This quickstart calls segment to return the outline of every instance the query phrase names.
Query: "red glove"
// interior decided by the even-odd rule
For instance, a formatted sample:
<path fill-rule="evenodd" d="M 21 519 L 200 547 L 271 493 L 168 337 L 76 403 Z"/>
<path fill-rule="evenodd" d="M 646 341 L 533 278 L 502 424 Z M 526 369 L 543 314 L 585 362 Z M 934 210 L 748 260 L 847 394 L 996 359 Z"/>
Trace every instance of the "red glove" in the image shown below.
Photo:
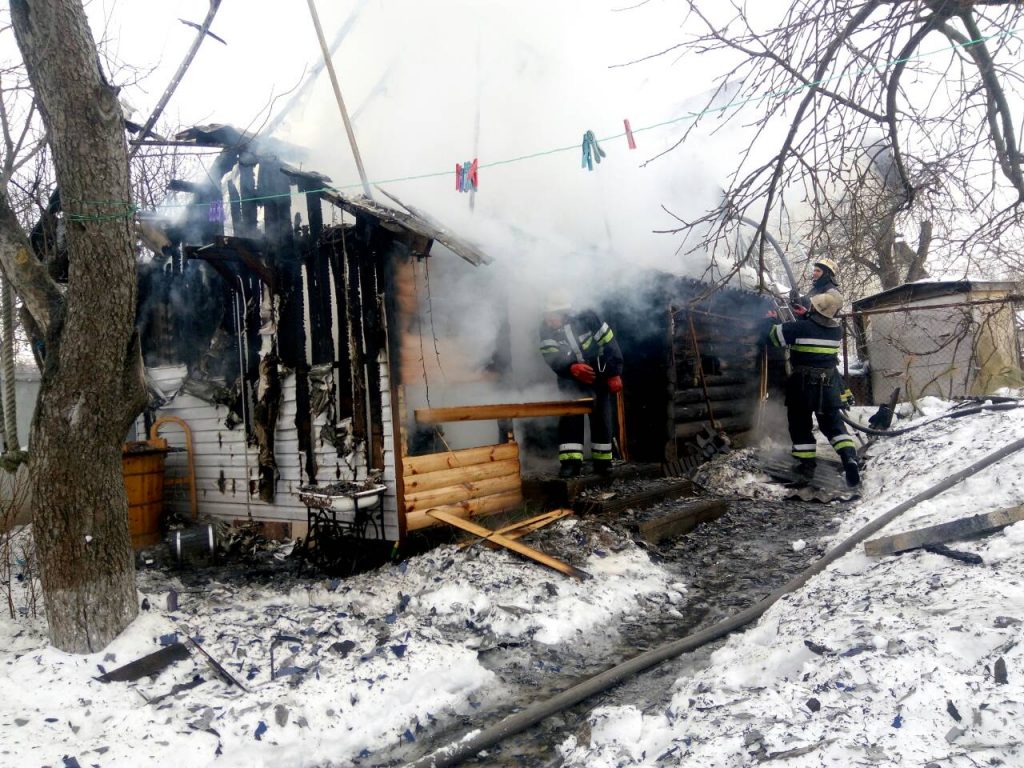
<path fill-rule="evenodd" d="M 595 380 L 595 374 L 594 370 L 590 365 L 583 363 L 575 363 L 570 366 L 570 372 L 572 376 L 582 383 L 587 384 L 592 384 Z"/>
<path fill-rule="evenodd" d="M 791 307 L 793 314 L 797 317 L 802 317 L 807 314 L 808 310 L 805 306 L 798 304 L 792 304 Z"/>
<path fill-rule="evenodd" d="M 765 318 L 777 319 L 778 315 L 777 311 L 775 310 L 770 310 L 766 313 Z"/>
<path fill-rule="evenodd" d="M 618 393 L 622 391 L 623 385 L 621 377 L 617 375 L 609 378 L 607 381 L 608 390 L 612 393 Z"/>

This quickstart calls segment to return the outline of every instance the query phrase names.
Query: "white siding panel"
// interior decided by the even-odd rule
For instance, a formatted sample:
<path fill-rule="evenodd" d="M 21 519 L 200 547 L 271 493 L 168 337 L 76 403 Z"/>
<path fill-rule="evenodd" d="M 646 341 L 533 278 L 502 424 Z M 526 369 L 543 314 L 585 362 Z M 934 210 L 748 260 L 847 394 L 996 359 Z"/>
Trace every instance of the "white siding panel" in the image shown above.
<path fill-rule="evenodd" d="M 295 493 L 307 479 L 294 421 L 296 412 L 294 376 L 290 376 L 282 382 L 282 402 L 275 434 L 275 454 L 280 475 L 273 505 L 261 501 L 256 493 L 259 474 L 257 447 L 245 445 L 243 426 L 227 429 L 224 423 L 229 411 L 225 406 L 211 404 L 184 393 L 179 394 L 159 411 L 159 415 L 175 415 L 185 420 L 192 430 L 197 494 L 200 513 L 233 520 L 249 518 L 270 521 L 306 521 L 306 509 Z M 365 451 L 340 458 L 335 447 L 317 438 L 326 418 L 322 415 L 314 420 L 314 453 L 320 484 L 365 479 L 367 474 Z M 397 502 L 394 489 L 394 461 L 389 440 L 385 460 L 391 476 L 385 500 L 385 536 L 391 540 L 398 537 Z M 150 376 L 160 389 L 169 394 L 177 390 L 185 372 L 183 367 L 149 368 Z M 183 512 L 188 511 L 188 496 L 184 488 L 168 490 L 168 508 Z M 169 477 L 185 475 L 185 453 L 169 453 L 167 464 Z M 167 425 L 160 431 L 172 447 L 184 448 L 183 432 L 173 425 Z M 390 430 L 390 398 L 385 390 L 388 417 L 383 428 Z M 250 482 L 254 493 L 249 494 Z"/>

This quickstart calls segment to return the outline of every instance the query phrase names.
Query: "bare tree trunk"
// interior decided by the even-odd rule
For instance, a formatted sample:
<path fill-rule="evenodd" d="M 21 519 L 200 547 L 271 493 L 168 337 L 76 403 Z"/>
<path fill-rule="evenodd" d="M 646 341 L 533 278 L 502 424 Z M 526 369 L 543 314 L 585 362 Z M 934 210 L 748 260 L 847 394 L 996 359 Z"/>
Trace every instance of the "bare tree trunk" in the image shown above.
<path fill-rule="evenodd" d="M 95 44 L 80 0 L 12 0 L 10 16 L 48 134 L 65 214 L 70 266 L 67 292 L 49 318 L 32 315 L 45 334 L 45 359 L 39 401 L 31 433 L 29 467 L 34 507 L 34 530 L 51 641 L 56 647 L 73 652 L 94 652 L 107 645 L 137 614 L 133 567 L 120 448 L 132 420 L 144 403 L 140 356 L 134 330 L 136 282 L 127 158 L 120 107 L 115 92 L 100 73 Z M 23 286 L 9 268 L 8 274 L 22 295 Z M 5 268 L 13 255 L 2 252 Z M 29 292 L 39 285 L 24 285 Z"/>

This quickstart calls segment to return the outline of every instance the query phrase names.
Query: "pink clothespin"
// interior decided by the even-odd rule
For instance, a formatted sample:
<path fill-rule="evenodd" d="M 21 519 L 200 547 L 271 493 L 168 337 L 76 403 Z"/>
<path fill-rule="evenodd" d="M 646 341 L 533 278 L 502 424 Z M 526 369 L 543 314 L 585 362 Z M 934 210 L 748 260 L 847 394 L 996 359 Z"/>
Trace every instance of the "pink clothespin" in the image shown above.
<path fill-rule="evenodd" d="M 636 149 L 636 145 L 631 128 L 630 123 L 628 119 L 624 119 L 624 124 L 625 132 L 629 149 Z"/>

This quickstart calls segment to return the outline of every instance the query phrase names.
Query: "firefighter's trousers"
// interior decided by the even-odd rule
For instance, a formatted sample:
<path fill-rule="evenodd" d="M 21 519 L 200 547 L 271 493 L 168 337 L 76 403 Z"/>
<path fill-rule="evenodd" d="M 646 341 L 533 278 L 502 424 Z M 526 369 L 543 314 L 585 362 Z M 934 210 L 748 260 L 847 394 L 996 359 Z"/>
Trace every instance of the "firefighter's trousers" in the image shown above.
<path fill-rule="evenodd" d="M 591 446 L 592 458 L 596 461 L 612 461 L 612 396 L 603 380 L 596 381 L 593 388 L 582 385 L 574 380 L 559 379 L 559 389 L 578 397 L 594 396 L 594 407 L 590 416 Z M 559 455 L 560 461 L 582 461 L 584 444 L 584 417 L 579 415 L 560 416 L 558 427 Z"/>

